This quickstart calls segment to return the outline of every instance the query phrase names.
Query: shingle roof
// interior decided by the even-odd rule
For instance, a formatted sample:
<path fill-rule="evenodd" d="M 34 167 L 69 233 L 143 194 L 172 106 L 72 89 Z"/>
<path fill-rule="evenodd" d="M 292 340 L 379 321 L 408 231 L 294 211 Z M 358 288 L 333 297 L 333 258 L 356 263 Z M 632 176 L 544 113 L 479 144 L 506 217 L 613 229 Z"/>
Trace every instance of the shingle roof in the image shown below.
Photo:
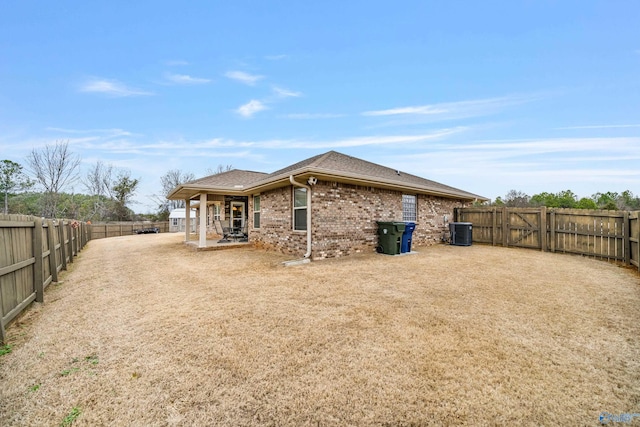
<path fill-rule="evenodd" d="M 219 188 L 238 188 L 238 186 L 246 187 L 255 182 L 269 175 L 262 172 L 258 172 L 234 169 L 232 170 L 212 175 L 197 179 L 184 184 L 186 186 L 209 186 Z"/>
<path fill-rule="evenodd" d="M 462 197 L 466 199 L 485 199 L 484 197 L 414 175 L 334 151 L 330 151 L 302 161 L 272 173 L 263 179 L 253 184 L 254 186 L 264 181 L 276 180 L 285 176 L 294 175 L 306 172 L 317 173 L 324 173 L 367 181 L 369 185 L 376 183 L 384 183 L 400 187 L 405 186 L 427 192 L 431 191 L 440 194 Z"/>
<path fill-rule="evenodd" d="M 242 170 L 234 170 L 198 179 L 182 185 L 173 190 L 169 197 L 183 195 L 185 190 L 189 188 L 195 190 L 200 189 L 246 191 L 271 186 L 276 186 L 288 181 L 290 175 L 308 175 L 314 174 L 337 180 L 343 180 L 354 183 L 359 183 L 369 186 L 377 186 L 393 188 L 451 197 L 458 197 L 471 200 L 475 199 L 486 200 L 486 198 L 430 180 L 334 151 L 331 151 L 311 157 L 269 174 Z"/>

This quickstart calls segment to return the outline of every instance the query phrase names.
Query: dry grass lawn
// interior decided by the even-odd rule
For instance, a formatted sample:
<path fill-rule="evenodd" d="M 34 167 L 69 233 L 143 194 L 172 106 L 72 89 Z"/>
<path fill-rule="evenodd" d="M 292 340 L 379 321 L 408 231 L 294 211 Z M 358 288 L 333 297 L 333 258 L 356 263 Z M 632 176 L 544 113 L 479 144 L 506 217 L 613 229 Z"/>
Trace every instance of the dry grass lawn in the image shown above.
<path fill-rule="evenodd" d="M 91 241 L 59 284 L 47 288 L 44 305 L 35 305 L 8 328 L 12 352 L 0 357 L 0 426 L 71 424 L 79 426 L 252 425 L 296 426 L 371 425 L 394 426 L 433 425 L 597 425 L 600 412 L 615 414 L 640 412 L 640 278 L 635 272 L 594 259 L 476 245 L 469 247 L 438 246 L 418 249 L 418 254 L 398 257 L 370 254 L 291 267 L 282 267 L 283 255 L 247 248 L 213 252 L 192 252 L 181 243 L 183 235 L 161 233 Z"/>

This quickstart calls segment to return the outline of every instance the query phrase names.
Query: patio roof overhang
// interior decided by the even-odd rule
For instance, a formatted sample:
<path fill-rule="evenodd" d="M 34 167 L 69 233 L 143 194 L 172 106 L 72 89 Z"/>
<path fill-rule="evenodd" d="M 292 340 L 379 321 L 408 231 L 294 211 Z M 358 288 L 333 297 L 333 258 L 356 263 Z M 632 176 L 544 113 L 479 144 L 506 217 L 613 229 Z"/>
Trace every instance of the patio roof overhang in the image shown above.
<path fill-rule="evenodd" d="M 225 195 L 234 196 L 243 196 L 247 194 L 243 186 L 228 188 L 230 187 L 212 187 L 208 186 L 183 184 L 177 187 L 167 196 L 167 199 L 172 200 L 186 200 L 197 199 L 201 193 L 223 196 Z"/>

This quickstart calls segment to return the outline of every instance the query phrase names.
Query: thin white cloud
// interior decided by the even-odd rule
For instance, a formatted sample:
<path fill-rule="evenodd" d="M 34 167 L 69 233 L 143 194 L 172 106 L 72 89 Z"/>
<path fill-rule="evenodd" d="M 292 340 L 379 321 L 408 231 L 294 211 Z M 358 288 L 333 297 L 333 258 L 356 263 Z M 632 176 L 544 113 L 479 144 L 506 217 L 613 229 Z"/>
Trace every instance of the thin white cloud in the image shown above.
<path fill-rule="evenodd" d="M 230 71 L 226 73 L 225 72 L 225 76 L 230 79 L 235 80 L 244 84 L 252 86 L 256 84 L 260 80 L 265 77 L 261 75 L 254 75 L 241 71 Z"/>
<path fill-rule="evenodd" d="M 241 106 L 235 111 L 240 115 L 246 118 L 250 118 L 255 114 L 261 111 L 268 109 L 268 108 L 262 101 L 256 100 L 252 100 L 247 103 Z"/>
<path fill-rule="evenodd" d="M 443 129 L 435 131 L 430 133 L 414 135 L 388 135 L 374 136 L 358 137 L 335 140 L 323 141 L 319 142 L 309 141 L 299 142 L 288 145 L 293 148 L 311 148 L 315 149 L 338 148 L 385 145 L 406 147 L 409 144 L 413 144 L 433 140 L 437 140 L 466 130 L 466 128 L 460 127 L 459 128 Z"/>
<path fill-rule="evenodd" d="M 178 74 L 168 74 L 164 77 L 169 81 L 176 84 L 192 85 L 197 84 L 205 84 L 211 82 L 210 79 L 194 77 L 188 75 Z"/>
<path fill-rule="evenodd" d="M 283 98 L 294 97 L 298 97 L 302 96 L 302 92 L 298 92 L 292 91 L 288 89 L 276 86 L 273 86 L 272 88 L 275 94 L 279 97 Z"/>
<path fill-rule="evenodd" d="M 63 133 L 74 134 L 93 134 L 97 133 L 106 134 L 111 137 L 128 136 L 134 135 L 131 132 L 116 128 L 110 129 L 70 129 L 54 127 L 48 127 L 44 130 Z"/>
<path fill-rule="evenodd" d="M 99 93 L 114 97 L 120 97 L 143 96 L 153 95 L 154 93 L 127 86 L 116 80 L 103 79 L 95 78 L 96 79 L 91 79 L 81 85 L 80 90 L 81 92 L 94 93 Z"/>
<path fill-rule="evenodd" d="M 189 144 L 190 149 L 197 148 L 241 148 L 264 149 L 293 149 L 297 148 L 312 149 L 323 149 L 353 147 L 387 145 L 392 146 L 412 144 L 432 140 L 437 140 L 467 130 L 461 126 L 460 128 L 442 129 L 427 133 L 415 135 L 388 135 L 368 136 L 319 141 L 294 139 L 282 140 L 241 141 L 222 139 L 215 139 Z M 186 145 L 182 143 L 175 146 L 176 149 Z"/>
<path fill-rule="evenodd" d="M 364 111 L 360 115 L 377 117 L 384 116 L 400 116 L 427 117 L 438 120 L 446 120 L 482 116 L 496 113 L 507 107 L 533 101 L 540 96 L 507 96 L 501 97 L 473 100 L 470 100 L 432 104 L 417 106 L 409 106 L 380 110 Z"/>
<path fill-rule="evenodd" d="M 120 140 L 108 142 L 100 141 L 100 148 L 107 148 L 121 152 L 130 150 L 151 155 L 165 154 L 175 151 L 182 151 L 193 157 L 194 150 L 221 150 L 236 149 L 245 150 L 268 149 L 292 149 L 296 148 L 313 149 L 322 149 L 387 145 L 392 147 L 400 145 L 404 147 L 410 144 L 438 140 L 457 133 L 464 132 L 466 128 L 461 128 L 441 129 L 432 132 L 415 135 L 387 135 L 367 136 L 337 139 L 329 139 L 325 141 L 292 139 L 256 140 L 238 140 L 218 138 L 192 142 L 184 140 L 166 141 L 161 141 L 150 143 L 135 143 L 125 140 Z"/>
<path fill-rule="evenodd" d="M 636 128 L 640 127 L 640 124 L 629 124 L 625 125 L 594 125 L 578 126 L 574 126 L 564 127 L 554 128 L 557 130 L 568 130 L 591 129 L 597 129 L 620 128 Z"/>
<path fill-rule="evenodd" d="M 285 54 L 280 54 L 278 55 L 267 55 L 266 54 L 265 59 L 273 61 L 282 60 L 288 58 L 289 56 Z"/>
<path fill-rule="evenodd" d="M 563 173 L 576 169 L 581 169 L 606 162 L 619 165 L 622 170 L 624 163 L 631 164 L 639 158 L 632 148 L 640 146 L 640 138 L 628 137 L 617 138 L 558 138 L 534 140 L 510 140 L 480 141 L 469 143 L 443 144 L 445 143 L 431 144 L 428 151 L 422 153 L 400 154 L 393 157 L 398 161 L 411 164 L 416 171 L 422 168 L 431 169 L 437 174 L 446 175 L 454 174 L 453 164 L 464 164 L 470 175 L 476 174 L 494 176 L 504 173 L 520 173 L 525 171 L 546 170 L 557 170 Z"/>
<path fill-rule="evenodd" d="M 345 114 L 323 113 L 294 113 L 281 116 L 283 118 L 300 120 L 313 119 L 327 119 L 345 117 Z"/>
<path fill-rule="evenodd" d="M 424 115 L 435 114 L 440 114 L 450 112 L 450 109 L 440 108 L 430 105 L 423 106 L 403 107 L 384 110 L 371 111 L 363 112 L 362 115 L 367 116 L 387 116 L 391 115 L 414 114 Z"/>

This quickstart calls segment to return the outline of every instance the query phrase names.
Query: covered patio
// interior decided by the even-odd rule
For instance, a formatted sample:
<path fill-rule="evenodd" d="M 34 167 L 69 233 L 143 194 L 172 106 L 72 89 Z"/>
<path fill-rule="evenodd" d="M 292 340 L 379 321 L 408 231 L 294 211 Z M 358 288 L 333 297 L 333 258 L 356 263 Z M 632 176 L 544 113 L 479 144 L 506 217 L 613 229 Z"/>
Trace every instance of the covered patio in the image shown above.
<path fill-rule="evenodd" d="M 264 177 L 264 173 L 248 171 L 234 170 L 213 175 L 181 185 L 169 197 L 174 200 L 184 200 L 185 211 L 189 212 L 192 208 L 196 209 L 195 226 L 195 235 L 186 230 L 191 230 L 193 219 L 187 215 L 185 219 L 185 244 L 192 246 L 199 250 L 213 250 L 224 249 L 247 245 L 249 220 L 248 216 L 249 204 L 249 198 L 245 191 L 246 187 L 257 179 Z M 236 238 L 229 238 L 227 242 L 222 241 L 225 230 L 232 230 Z M 245 241 L 241 241 L 237 236 L 241 231 Z"/>

